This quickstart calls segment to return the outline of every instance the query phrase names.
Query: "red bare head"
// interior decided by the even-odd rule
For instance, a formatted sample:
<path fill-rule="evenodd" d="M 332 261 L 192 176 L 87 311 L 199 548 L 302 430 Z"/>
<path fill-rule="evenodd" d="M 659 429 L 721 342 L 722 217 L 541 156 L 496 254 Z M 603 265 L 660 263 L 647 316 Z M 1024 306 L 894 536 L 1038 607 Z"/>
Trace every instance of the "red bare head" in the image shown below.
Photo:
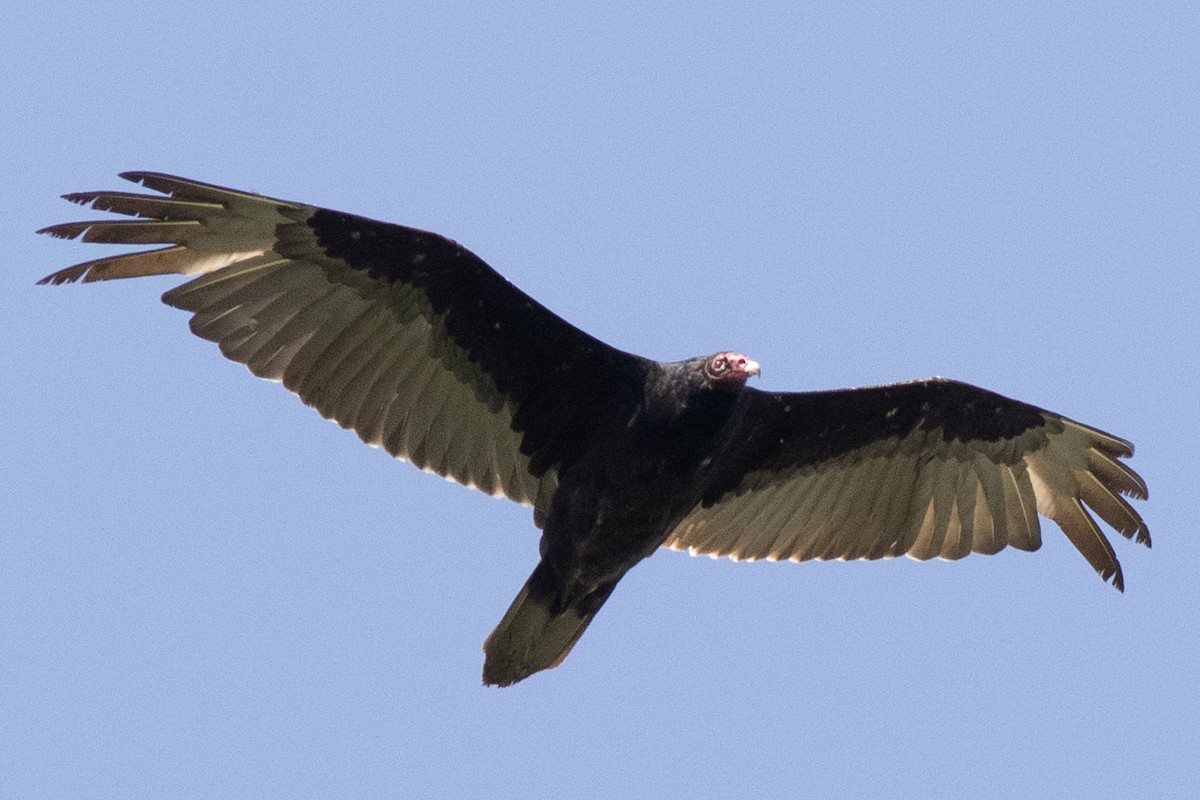
<path fill-rule="evenodd" d="M 714 385 L 729 388 L 740 388 L 752 376 L 760 375 L 760 365 L 741 353 L 730 351 L 716 353 L 707 359 L 704 366 L 705 375 Z"/>

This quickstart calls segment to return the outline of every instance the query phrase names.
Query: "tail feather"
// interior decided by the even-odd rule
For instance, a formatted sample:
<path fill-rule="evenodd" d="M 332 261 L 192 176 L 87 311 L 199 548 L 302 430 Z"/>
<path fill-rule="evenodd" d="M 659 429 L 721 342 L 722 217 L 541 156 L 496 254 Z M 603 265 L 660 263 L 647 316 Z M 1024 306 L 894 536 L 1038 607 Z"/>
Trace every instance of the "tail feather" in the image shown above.
<path fill-rule="evenodd" d="M 483 681 L 486 685 L 509 686 L 536 672 L 558 666 L 567 656 L 581 636 L 611 591 L 611 587 L 590 594 L 580 602 L 562 602 L 560 595 L 530 589 L 539 583 L 540 565 L 521 590 L 500 622 L 484 643 L 485 657 Z"/>

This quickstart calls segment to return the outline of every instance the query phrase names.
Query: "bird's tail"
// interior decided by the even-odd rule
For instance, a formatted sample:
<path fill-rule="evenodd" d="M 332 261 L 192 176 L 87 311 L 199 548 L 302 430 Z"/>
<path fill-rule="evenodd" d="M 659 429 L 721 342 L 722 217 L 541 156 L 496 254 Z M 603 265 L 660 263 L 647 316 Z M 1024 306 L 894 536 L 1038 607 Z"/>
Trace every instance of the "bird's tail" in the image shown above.
<path fill-rule="evenodd" d="M 551 569 L 541 562 L 517 596 L 500 622 L 484 643 L 485 657 L 482 681 L 487 685 L 509 686 L 536 672 L 558 666 L 567 656 L 613 589 L 615 583 L 592 592 L 579 599 L 564 598 L 562 591 L 547 590 Z"/>

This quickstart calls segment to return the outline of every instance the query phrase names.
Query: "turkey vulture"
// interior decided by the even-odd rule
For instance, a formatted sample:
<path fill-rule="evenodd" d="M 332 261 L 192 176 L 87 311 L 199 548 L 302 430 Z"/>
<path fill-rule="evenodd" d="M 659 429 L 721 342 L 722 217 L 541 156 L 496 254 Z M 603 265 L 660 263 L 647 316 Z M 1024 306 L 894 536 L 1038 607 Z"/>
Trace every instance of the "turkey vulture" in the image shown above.
<path fill-rule="evenodd" d="M 1124 497 L 1147 498 L 1145 481 L 1119 459 L 1133 455 L 1132 443 L 1059 415 L 961 382 L 937 378 L 877 387 L 817 392 L 768 392 L 745 386 L 760 366 L 742 354 L 727 351 L 665 364 L 615 349 L 557 317 L 462 246 L 434 233 L 149 171 L 120 176 L 161 194 L 97 191 L 64 195 L 72 202 L 135 218 L 55 224 L 40 232 L 93 242 L 166 247 L 87 261 L 42 279 L 51 284 L 169 274 L 194 276 L 162 296 L 165 303 L 192 313 L 190 328 L 261 378 L 278 381 L 323 415 L 398 458 L 471 487 L 533 506 L 533 520 L 541 530 L 540 561 L 485 645 L 484 683 L 504 686 L 561 663 L 626 571 L 661 547 L 736 559 L 873 559 L 896 556 L 952 559 L 1014 547 L 1033 551 L 1041 545 L 1038 513 L 1056 522 L 1100 576 L 1123 590 L 1121 566 L 1090 510 L 1126 537 L 1150 545 L 1148 527 Z"/>

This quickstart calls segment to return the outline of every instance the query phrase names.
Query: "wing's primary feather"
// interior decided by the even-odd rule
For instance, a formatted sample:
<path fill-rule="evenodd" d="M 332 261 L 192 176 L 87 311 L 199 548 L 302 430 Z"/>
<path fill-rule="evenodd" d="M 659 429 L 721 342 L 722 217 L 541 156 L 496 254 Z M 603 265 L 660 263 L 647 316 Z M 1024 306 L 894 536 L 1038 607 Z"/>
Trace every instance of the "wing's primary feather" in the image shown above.
<path fill-rule="evenodd" d="M 888 386 L 830 392 L 769 393 L 746 389 L 712 469 L 713 476 L 702 502 L 679 523 L 667 538 L 666 546 L 696 553 L 747 559 L 854 559 L 899 556 L 957 559 L 971 552 L 994 553 L 1008 545 L 1031 551 L 1041 545 L 1037 513 L 1055 521 L 1103 579 L 1123 589 L 1123 577 L 1115 553 L 1088 508 L 1123 535 L 1149 546 L 1147 525 L 1123 497 L 1147 497 L 1143 479 L 1117 459 L 1133 455 L 1130 443 L 1047 411 L 963 383 L 934 379 Z"/>
<path fill-rule="evenodd" d="M 580 452 L 609 395 L 642 379 L 644 360 L 608 346 L 569 324 L 509 283 L 470 251 L 437 234 L 157 173 L 135 172 L 121 175 L 167 197 L 124 192 L 84 192 L 65 196 L 74 202 L 136 218 L 59 224 L 41 231 L 59 237 L 118 244 L 166 244 L 164 248 L 97 259 L 51 274 L 42 283 L 90 281 L 164 274 L 199 276 L 163 295 L 166 303 L 192 312 L 191 329 L 260 377 L 279 381 L 325 415 L 396 456 L 463 483 L 533 505 L 540 525 L 560 469 Z"/>

